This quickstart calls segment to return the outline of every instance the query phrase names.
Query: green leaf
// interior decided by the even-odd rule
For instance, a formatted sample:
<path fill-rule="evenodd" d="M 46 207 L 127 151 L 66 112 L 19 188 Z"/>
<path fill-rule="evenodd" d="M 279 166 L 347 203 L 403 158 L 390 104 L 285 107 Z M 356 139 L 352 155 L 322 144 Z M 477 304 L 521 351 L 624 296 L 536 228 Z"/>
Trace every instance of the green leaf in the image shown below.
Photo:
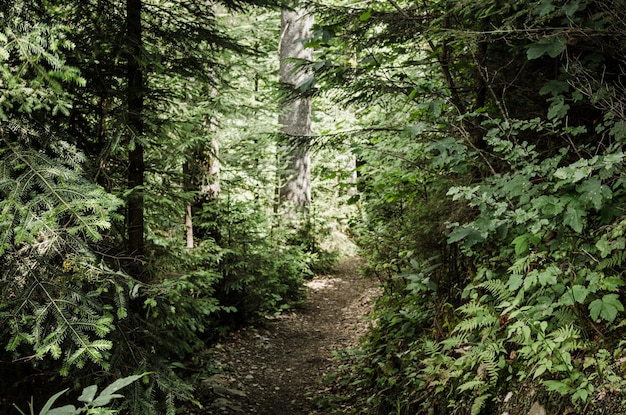
<path fill-rule="evenodd" d="M 539 283 L 543 286 L 556 284 L 557 280 L 557 276 L 561 273 L 559 268 L 555 266 L 550 266 L 538 273 L 538 279 Z"/>
<path fill-rule="evenodd" d="M 564 201 L 554 196 L 548 195 L 543 195 L 532 200 L 532 206 L 536 209 L 541 211 L 544 215 L 553 216 L 560 214 L 564 209 L 565 205 Z"/>
<path fill-rule="evenodd" d="M 47 412 L 47 415 L 75 415 L 81 413 L 79 412 L 78 412 L 75 406 L 71 405 L 66 405 L 66 406 L 55 408 Z"/>
<path fill-rule="evenodd" d="M 555 6 L 553 5 L 552 0 L 544 0 L 536 7 L 535 12 L 535 14 L 541 17 L 543 17 L 551 13 L 555 10 Z"/>
<path fill-rule="evenodd" d="M 571 292 L 575 301 L 579 303 L 584 303 L 586 298 L 589 293 L 589 290 L 585 287 L 581 285 L 575 285 L 571 287 Z"/>
<path fill-rule="evenodd" d="M 518 256 L 526 253 L 529 249 L 529 238 L 528 234 L 517 236 L 512 242 L 515 248 L 515 252 Z"/>
<path fill-rule="evenodd" d="M 550 391 L 555 391 L 563 395 L 565 395 L 570 393 L 574 390 L 570 386 L 563 382 L 555 380 L 546 380 L 542 382 L 546 388 Z"/>
<path fill-rule="evenodd" d="M 39 413 L 39 415 L 46 415 L 48 414 L 50 409 L 57 399 L 62 395 L 70 389 L 68 388 L 67 388 L 63 390 L 50 397 L 44 406 Z"/>
<path fill-rule="evenodd" d="M 622 121 L 617 121 L 613 126 L 610 131 L 610 134 L 613 135 L 616 140 L 621 141 L 625 138 L 626 138 L 626 122 Z"/>
<path fill-rule="evenodd" d="M 602 184 L 600 180 L 596 178 L 590 178 L 577 187 L 577 191 L 581 194 L 580 200 L 593 206 L 596 210 L 600 210 L 604 206 L 604 202 L 611 199 L 613 194 L 611 190 L 608 186 Z"/>
<path fill-rule="evenodd" d="M 563 223 L 569 226 L 577 233 L 582 233 L 583 228 L 584 226 L 584 222 L 583 217 L 586 216 L 586 212 L 580 209 L 573 207 L 570 204 L 564 214 L 563 219 Z"/>
<path fill-rule="evenodd" d="M 609 322 L 613 322 L 615 319 L 619 311 L 624 311 L 624 307 L 618 298 L 618 294 L 607 294 L 602 297 L 602 299 L 596 299 L 589 305 L 590 315 L 593 320 L 600 318 L 607 320 Z"/>
<path fill-rule="evenodd" d="M 365 22 L 369 20 L 371 16 L 372 12 L 371 9 L 364 12 L 360 15 L 359 19 L 361 22 Z"/>
<path fill-rule="evenodd" d="M 572 18 L 575 13 L 580 10 L 584 10 L 586 6 L 586 2 L 582 2 L 579 0 L 572 0 L 566 4 L 561 8 L 564 13 L 568 18 Z"/>
<path fill-rule="evenodd" d="M 546 95 L 550 94 L 554 97 L 569 91 L 569 85 L 567 82 L 558 80 L 550 80 L 540 89 L 539 94 L 542 95 Z"/>
<path fill-rule="evenodd" d="M 92 402 L 94 398 L 98 388 L 97 385 L 92 385 L 83 389 L 82 393 L 78 399 L 78 400 L 82 402 L 90 403 Z"/>
<path fill-rule="evenodd" d="M 474 229 L 470 227 L 466 226 L 460 226 L 453 229 L 448 238 L 448 243 L 451 244 L 463 240 L 463 239 L 472 240 L 476 238 L 480 238 L 480 234 Z"/>
<path fill-rule="evenodd" d="M 98 407 L 103 406 L 108 404 L 112 399 L 121 397 L 123 396 L 115 393 L 115 392 L 125 387 L 146 375 L 145 373 L 138 375 L 134 375 L 119 379 L 114 382 L 105 388 L 99 395 L 92 403 L 92 407 Z"/>
<path fill-rule="evenodd" d="M 575 183 L 583 179 L 588 177 L 593 171 L 592 167 L 588 165 L 588 160 L 582 160 L 579 162 L 577 162 L 569 166 L 559 168 L 554 172 L 554 177 L 558 179 L 565 180 L 569 183 Z"/>
<path fill-rule="evenodd" d="M 537 272 L 536 270 L 528 273 L 528 274 L 524 280 L 524 290 L 527 291 L 529 290 L 537 284 Z"/>
<path fill-rule="evenodd" d="M 551 103 L 550 107 L 549 107 L 547 115 L 548 119 L 553 120 L 560 118 L 564 118 L 567 114 L 570 108 L 569 104 L 565 103 L 564 97 L 558 96 L 549 100 Z"/>
<path fill-rule="evenodd" d="M 552 58 L 554 58 L 561 54 L 565 49 L 567 42 L 566 38 L 563 36 L 554 36 L 556 37 L 542 38 L 537 42 L 530 45 L 527 51 L 527 58 L 531 60 L 539 58 L 546 54 Z"/>
<path fill-rule="evenodd" d="M 547 370 L 547 366 L 542 364 L 543 365 L 539 365 L 535 371 L 533 377 L 533 379 L 535 379 L 540 376 Z"/>
<path fill-rule="evenodd" d="M 524 279 L 523 275 L 519 274 L 514 274 L 509 277 L 507 288 L 511 291 L 515 291 L 520 287 L 524 281 Z"/>

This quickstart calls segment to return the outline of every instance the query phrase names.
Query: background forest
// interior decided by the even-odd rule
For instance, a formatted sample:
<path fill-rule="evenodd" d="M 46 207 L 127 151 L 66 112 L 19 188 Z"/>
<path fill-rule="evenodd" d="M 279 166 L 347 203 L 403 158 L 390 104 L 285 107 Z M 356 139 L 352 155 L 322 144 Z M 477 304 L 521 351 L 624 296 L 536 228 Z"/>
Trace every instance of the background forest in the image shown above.
<path fill-rule="evenodd" d="M 215 370 L 210 347 L 227 330 L 294 306 L 302 299 L 302 280 L 330 267 L 349 237 L 360 247 L 364 276 L 379 279 L 384 289 L 374 314 L 374 325 L 358 348 L 345 353 L 342 367 L 331 376 L 337 397 L 326 402 L 331 412 L 347 401 L 358 414 L 526 414 L 534 401 L 542 401 L 549 413 L 620 413 L 626 374 L 625 313 L 626 181 L 624 177 L 626 4 L 623 0 L 506 0 L 340 1 L 287 5 L 266 1 L 42 0 L 0 2 L 0 279 L 0 377 L 0 413 L 13 413 L 33 396 L 37 411 L 54 394 L 69 387 L 84 404 L 110 414 L 108 406 L 130 414 L 180 413 L 198 405 L 193 388 L 197 375 Z M 289 109 L 311 107 L 307 122 L 289 130 Z M 286 42 L 287 28 L 309 21 L 314 16 L 313 26 Z M 284 192 L 292 182 L 301 192 L 296 198 Z M 112 386 L 96 397 L 91 385 Z M 125 400 L 110 401 L 122 386 Z M 306 173 L 293 180 L 294 165 Z M 291 45 L 298 53 L 284 55 Z M 66 407 L 65 414 L 83 412 Z"/>

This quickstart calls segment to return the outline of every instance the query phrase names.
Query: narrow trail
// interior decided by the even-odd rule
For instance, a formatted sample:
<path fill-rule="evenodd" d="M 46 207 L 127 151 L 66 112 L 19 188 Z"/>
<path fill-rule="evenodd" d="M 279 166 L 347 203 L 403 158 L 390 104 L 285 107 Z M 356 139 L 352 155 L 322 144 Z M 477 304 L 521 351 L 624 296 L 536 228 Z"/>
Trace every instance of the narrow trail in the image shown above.
<path fill-rule="evenodd" d="M 366 330 L 368 323 L 366 317 L 372 310 L 373 303 L 379 292 L 376 281 L 366 280 L 358 275 L 358 258 L 349 258 L 342 261 L 334 274 L 315 277 L 306 284 L 309 294 L 306 303 L 295 311 L 267 321 L 262 327 L 251 327 L 232 333 L 216 348 L 215 357 L 224 367 L 224 372 L 208 380 L 215 395 L 207 414 L 309 415 L 315 415 L 325 413 L 314 408 L 313 399 L 324 395 L 323 377 L 338 363 L 333 358 L 333 352 L 357 344 L 358 339 Z"/>

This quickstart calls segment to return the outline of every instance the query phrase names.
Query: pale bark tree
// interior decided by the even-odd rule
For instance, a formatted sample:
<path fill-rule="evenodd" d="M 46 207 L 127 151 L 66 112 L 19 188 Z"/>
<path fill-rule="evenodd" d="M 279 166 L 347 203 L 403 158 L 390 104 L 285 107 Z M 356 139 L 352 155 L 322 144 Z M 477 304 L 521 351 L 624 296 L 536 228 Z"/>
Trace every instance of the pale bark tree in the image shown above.
<path fill-rule="evenodd" d="M 294 212 L 307 213 L 311 200 L 311 193 L 310 174 L 311 170 L 310 149 L 311 121 L 311 100 L 308 96 L 286 100 L 279 117 L 279 122 L 282 126 L 283 139 L 280 144 L 279 159 L 284 166 L 280 176 L 279 191 L 279 203 L 288 212 Z M 280 68 L 280 82 L 289 88 L 297 88 L 305 82 L 310 74 L 297 65 L 298 60 L 312 60 L 312 52 L 310 48 L 305 48 L 305 42 L 310 36 L 313 19 L 312 15 L 300 8 L 291 10 L 283 9 L 281 17 Z"/>

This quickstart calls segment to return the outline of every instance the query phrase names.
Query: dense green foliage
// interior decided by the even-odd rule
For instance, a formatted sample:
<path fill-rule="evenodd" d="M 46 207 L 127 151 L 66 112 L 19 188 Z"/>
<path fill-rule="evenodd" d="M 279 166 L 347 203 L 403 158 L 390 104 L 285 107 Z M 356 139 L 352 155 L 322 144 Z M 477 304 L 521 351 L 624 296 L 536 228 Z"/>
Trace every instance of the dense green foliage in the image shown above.
<path fill-rule="evenodd" d="M 525 413 L 536 398 L 555 409 L 569 405 L 586 414 L 622 400 L 624 343 L 619 333 L 625 322 L 624 305 L 624 132 L 623 89 L 624 3 L 617 1 L 439 1 L 416 2 L 367 2 L 352 6 L 317 6 L 324 16 L 311 43 L 320 50 L 315 66 L 319 93 L 331 94 L 359 112 L 361 130 L 354 140 L 354 152 L 359 158 L 364 221 L 355 225 L 354 232 L 369 261 L 369 271 L 382 278 L 387 289 L 377 308 L 376 324 L 341 380 L 356 392 L 357 407 L 370 407 L 377 413 Z"/>
<path fill-rule="evenodd" d="M 289 307 L 303 298 L 302 281 L 324 262 L 316 234 L 284 227 L 273 213 L 275 180 L 279 166 L 275 165 L 276 110 L 269 100 L 276 92 L 277 58 L 270 56 L 278 41 L 278 11 L 248 10 L 246 16 L 233 14 L 257 2 L 200 3 L 193 1 L 141 1 L 142 45 L 128 45 L 125 1 L 93 1 L 2 2 L 0 15 L 4 24 L 0 33 L 0 285 L 0 377 L 0 413 L 9 413 L 35 397 L 31 408 L 45 408 L 48 397 L 67 399 L 56 393 L 65 388 L 95 392 L 97 385 L 119 385 L 120 379 L 136 379 L 138 373 L 151 373 L 127 389 L 123 401 L 66 410 L 73 413 L 121 410 L 133 414 L 173 414 L 183 406 L 196 405 L 189 373 L 209 373 L 215 369 L 208 356 L 210 344 L 231 327 Z M 140 253 L 128 249 L 130 205 L 143 207 L 145 245 Z M 215 177 L 202 176 L 204 166 L 216 160 L 214 140 L 221 142 L 221 190 L 208 195 L 202 186 Z M 193 214 L 195 247 L 185 247 L 185 207 Z M 144 159 L 140 185 L 128 179 L 139 147 Z M 132 84 L 128 67 L 143 72 L 141 89 Z M 249 20 L 248 29 L 230 24 L 228 19 Z M 256 44 L 243 35 L 255 32 Z M 132 198 L 141 193 L 141 206 Z"/>
<path fill-rule="evenodd" d="M 306 46 L 314 50 L 313 62 L 301 62 L 315 75 L 286 93 L 278 84 L 279 10 L 251 6 L 277 6 L 272 2 L 233 2 L 84 0 L 0 3 L 0 172 L 0 413 L 38 397 L 30 408 L 50 408 L 64 388 L 83 392 L 85 408 L 65 407 L 68 413 L 121 410 L 134 414 L 172 413 L 195 404 L 191 373 L 211 372 L 210 344 L 231 327 L 292 306 L 302 299 L 302 280 L 332 263 L 323 236 L 348 229 L 368 261 L 363 273 L 380 279 L 385 288 L 374 317 L 375 325 L 335 378 L 350 390 L 354 409 L 383 414 L 525 414 L 536 399 L 552 410 L 592 413 L 615 407 L 623 400 L 626 345 L 620 333 L 625 323 L 626 216 L 624 62 L 626 5 L 620 0 L 448 0 L 311 3 L 317 22 Z M 280 105 L 298 93 L 314 97 L 313 202 L 304 221 L 287 220 L 279 215 L 281 173 L 278 116 Z M 90 406 L 99 386 L 127 383 L 126 399 Z"/>

